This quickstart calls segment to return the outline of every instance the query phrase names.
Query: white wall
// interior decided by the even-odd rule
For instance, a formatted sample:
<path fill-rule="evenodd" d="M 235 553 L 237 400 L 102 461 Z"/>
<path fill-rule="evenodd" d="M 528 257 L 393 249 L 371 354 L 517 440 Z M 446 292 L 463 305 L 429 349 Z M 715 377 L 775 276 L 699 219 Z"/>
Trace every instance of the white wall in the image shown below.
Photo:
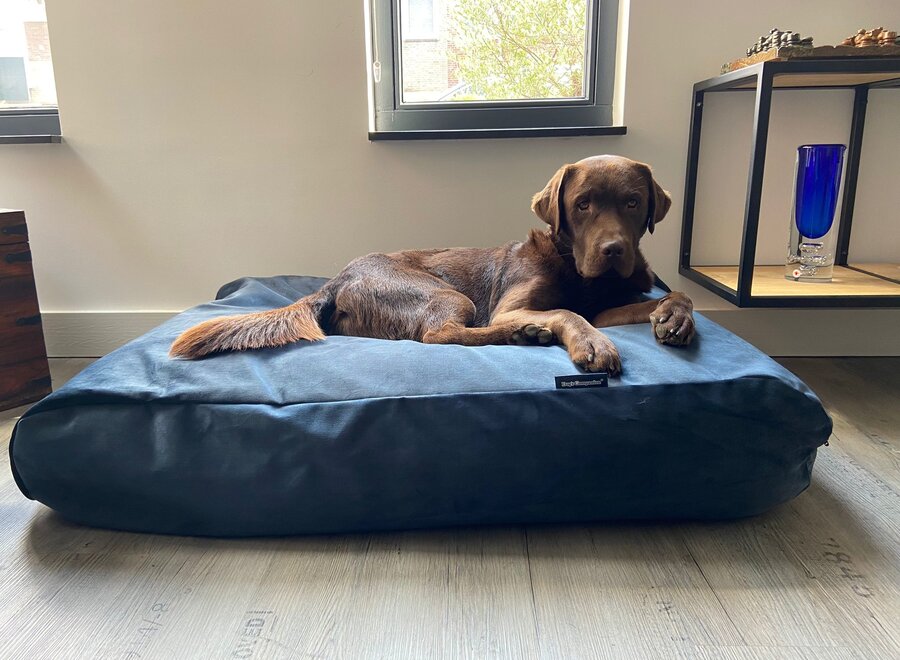
<path fill-rule="evenodd" d="M 900 26 L 900 2 L 827 0 L 737 2 L 641 0 L 632 2 L 624 106 L 627 137 L 369 143 L 367 139 L 366 63 L 362 0 L 326 2 L 175 0 L 117 2 L 46 0 L 64 137 L 62 145 L 0 145 L 0 206 L 26 209 L 51 353 L 62 354 L 93 350 L 73 347 L 61 312 L 178 310 L 210 298 L 219 284 L 239 276 L 287 273 L 334 274 L 352 257 L 371 251 L 433 246 L 490 245 L 521 238 L 537 221 L 529 212 L 529 200 L 560 164 L 598 153 L 618 153 L 650 163 L 675 200 L 669 217 L 645 246 L 653 264 L 666 281 L 693 294 L 699 309 L 732 309 L 727 303 L 677 276 L 676 271 L 691 85 L 718 72 L 720 66 L 773 25 L 814 35 L 818 43 L 834 43 L 861 26 Z M 707 107 L 704 148 L 716 167 L 704 167 L 696 243 L 698 254 L 720 262 L 732 256 L 740 237 L 722 230 L 738 224 L 746 182 L 751 96 L 733 94 Z M 775 352 L 889 353 L 900 345 L 886 329 L 900 322 L 899 311 L 806 312 L 782 316 L 743 310 L 716 315 Z M 767 169 L 761 260 L 780 261 L 785 243 L 794 146 L 808 140 L 847 140 L 850 97 L 829 91 L 824 102 L 793 93 L 778 99 L 771 133 L 776 145 Z M 881 92 L 872 106 L 857 213 L 862 249 L 882 258 L 900 258 L 896 197 L 900 179 L 900 92 Z M 820 334 L 814 349 L 805 348 L 793 331 L 814 319 Z M 78 316 L 90 335 L 92 316 Z M 888 229 L 863 230 L 881 220 Z"/>

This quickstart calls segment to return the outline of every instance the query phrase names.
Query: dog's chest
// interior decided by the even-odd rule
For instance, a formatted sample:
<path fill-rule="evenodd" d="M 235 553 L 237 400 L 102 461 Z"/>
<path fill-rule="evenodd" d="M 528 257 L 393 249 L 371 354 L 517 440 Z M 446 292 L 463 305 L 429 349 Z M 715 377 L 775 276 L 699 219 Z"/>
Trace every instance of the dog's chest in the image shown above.
<path fill-rule="evenodd" d="M 640 292 L 632 282 L 616 278 L 599 278 L 589 281 L 582 280 L 578 285 L 569 287 L 565 307 L 587 318 L 591 318 L 600 312 L 607 309 L 617 307 L 635 302 Z"/>

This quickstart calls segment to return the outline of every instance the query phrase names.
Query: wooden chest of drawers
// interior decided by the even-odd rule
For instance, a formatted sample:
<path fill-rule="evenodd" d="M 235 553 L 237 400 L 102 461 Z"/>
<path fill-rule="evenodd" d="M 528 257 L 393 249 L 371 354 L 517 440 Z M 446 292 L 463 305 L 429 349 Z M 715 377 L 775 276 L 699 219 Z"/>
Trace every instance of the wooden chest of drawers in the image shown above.
<path fill-rule="evenodd" d="M 6 409 L 38 400 L 51 391 L 50 378 L 40 312 L 35 287 L 24 211 L 0 210 L 0 410 Z"/>

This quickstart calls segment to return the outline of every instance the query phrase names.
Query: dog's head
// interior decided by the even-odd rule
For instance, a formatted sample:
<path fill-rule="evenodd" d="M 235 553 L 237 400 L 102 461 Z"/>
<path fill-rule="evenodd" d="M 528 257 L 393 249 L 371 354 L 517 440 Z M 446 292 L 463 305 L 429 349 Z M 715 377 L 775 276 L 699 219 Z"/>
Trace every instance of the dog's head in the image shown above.
<path fill-rule="evenodd" d="M 630 277 L 634 270 L 639 240 L 647 230 L 653 232 L 655 224 L 663 219 L 671 205 L 671 197 L 654 179 L 649 166 L 623 157 L 605 155 L 592 157 L 561 167 L 541 192 L 534 195 L 532 209 L 566 245 L 571 245 L 576 269 L 583 278 L 591 278 L 616 274 L 624 279 Z"/>

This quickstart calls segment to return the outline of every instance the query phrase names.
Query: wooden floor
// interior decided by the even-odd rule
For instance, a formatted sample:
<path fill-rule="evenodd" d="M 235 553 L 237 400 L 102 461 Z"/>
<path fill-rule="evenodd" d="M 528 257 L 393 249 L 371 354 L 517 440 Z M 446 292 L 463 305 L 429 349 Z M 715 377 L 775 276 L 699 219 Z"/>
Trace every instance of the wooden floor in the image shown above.
<path fill-rule="evenodd" d="M 781 659 L 900 658 L 900 359 L 789 359 L 782 362 L 808 381 L 826 402 L 836 422 L 831 445 L 820 450 L 811 489 L 792 502 L 755 519 L 717 524 L 652 524 L 516 527 L 285 539 L 210 540 L 117 533 L 74 526 L 19 494 L 5 465 L 0 478 L 0 658 L 114 658 L 554 658 L 776 658 Z M 57 360 L 52 363 L 56 386 L 86 364 L 85 360 Z M 16 411 L 0 414 L 0 438 L 8 438 Z"/>

